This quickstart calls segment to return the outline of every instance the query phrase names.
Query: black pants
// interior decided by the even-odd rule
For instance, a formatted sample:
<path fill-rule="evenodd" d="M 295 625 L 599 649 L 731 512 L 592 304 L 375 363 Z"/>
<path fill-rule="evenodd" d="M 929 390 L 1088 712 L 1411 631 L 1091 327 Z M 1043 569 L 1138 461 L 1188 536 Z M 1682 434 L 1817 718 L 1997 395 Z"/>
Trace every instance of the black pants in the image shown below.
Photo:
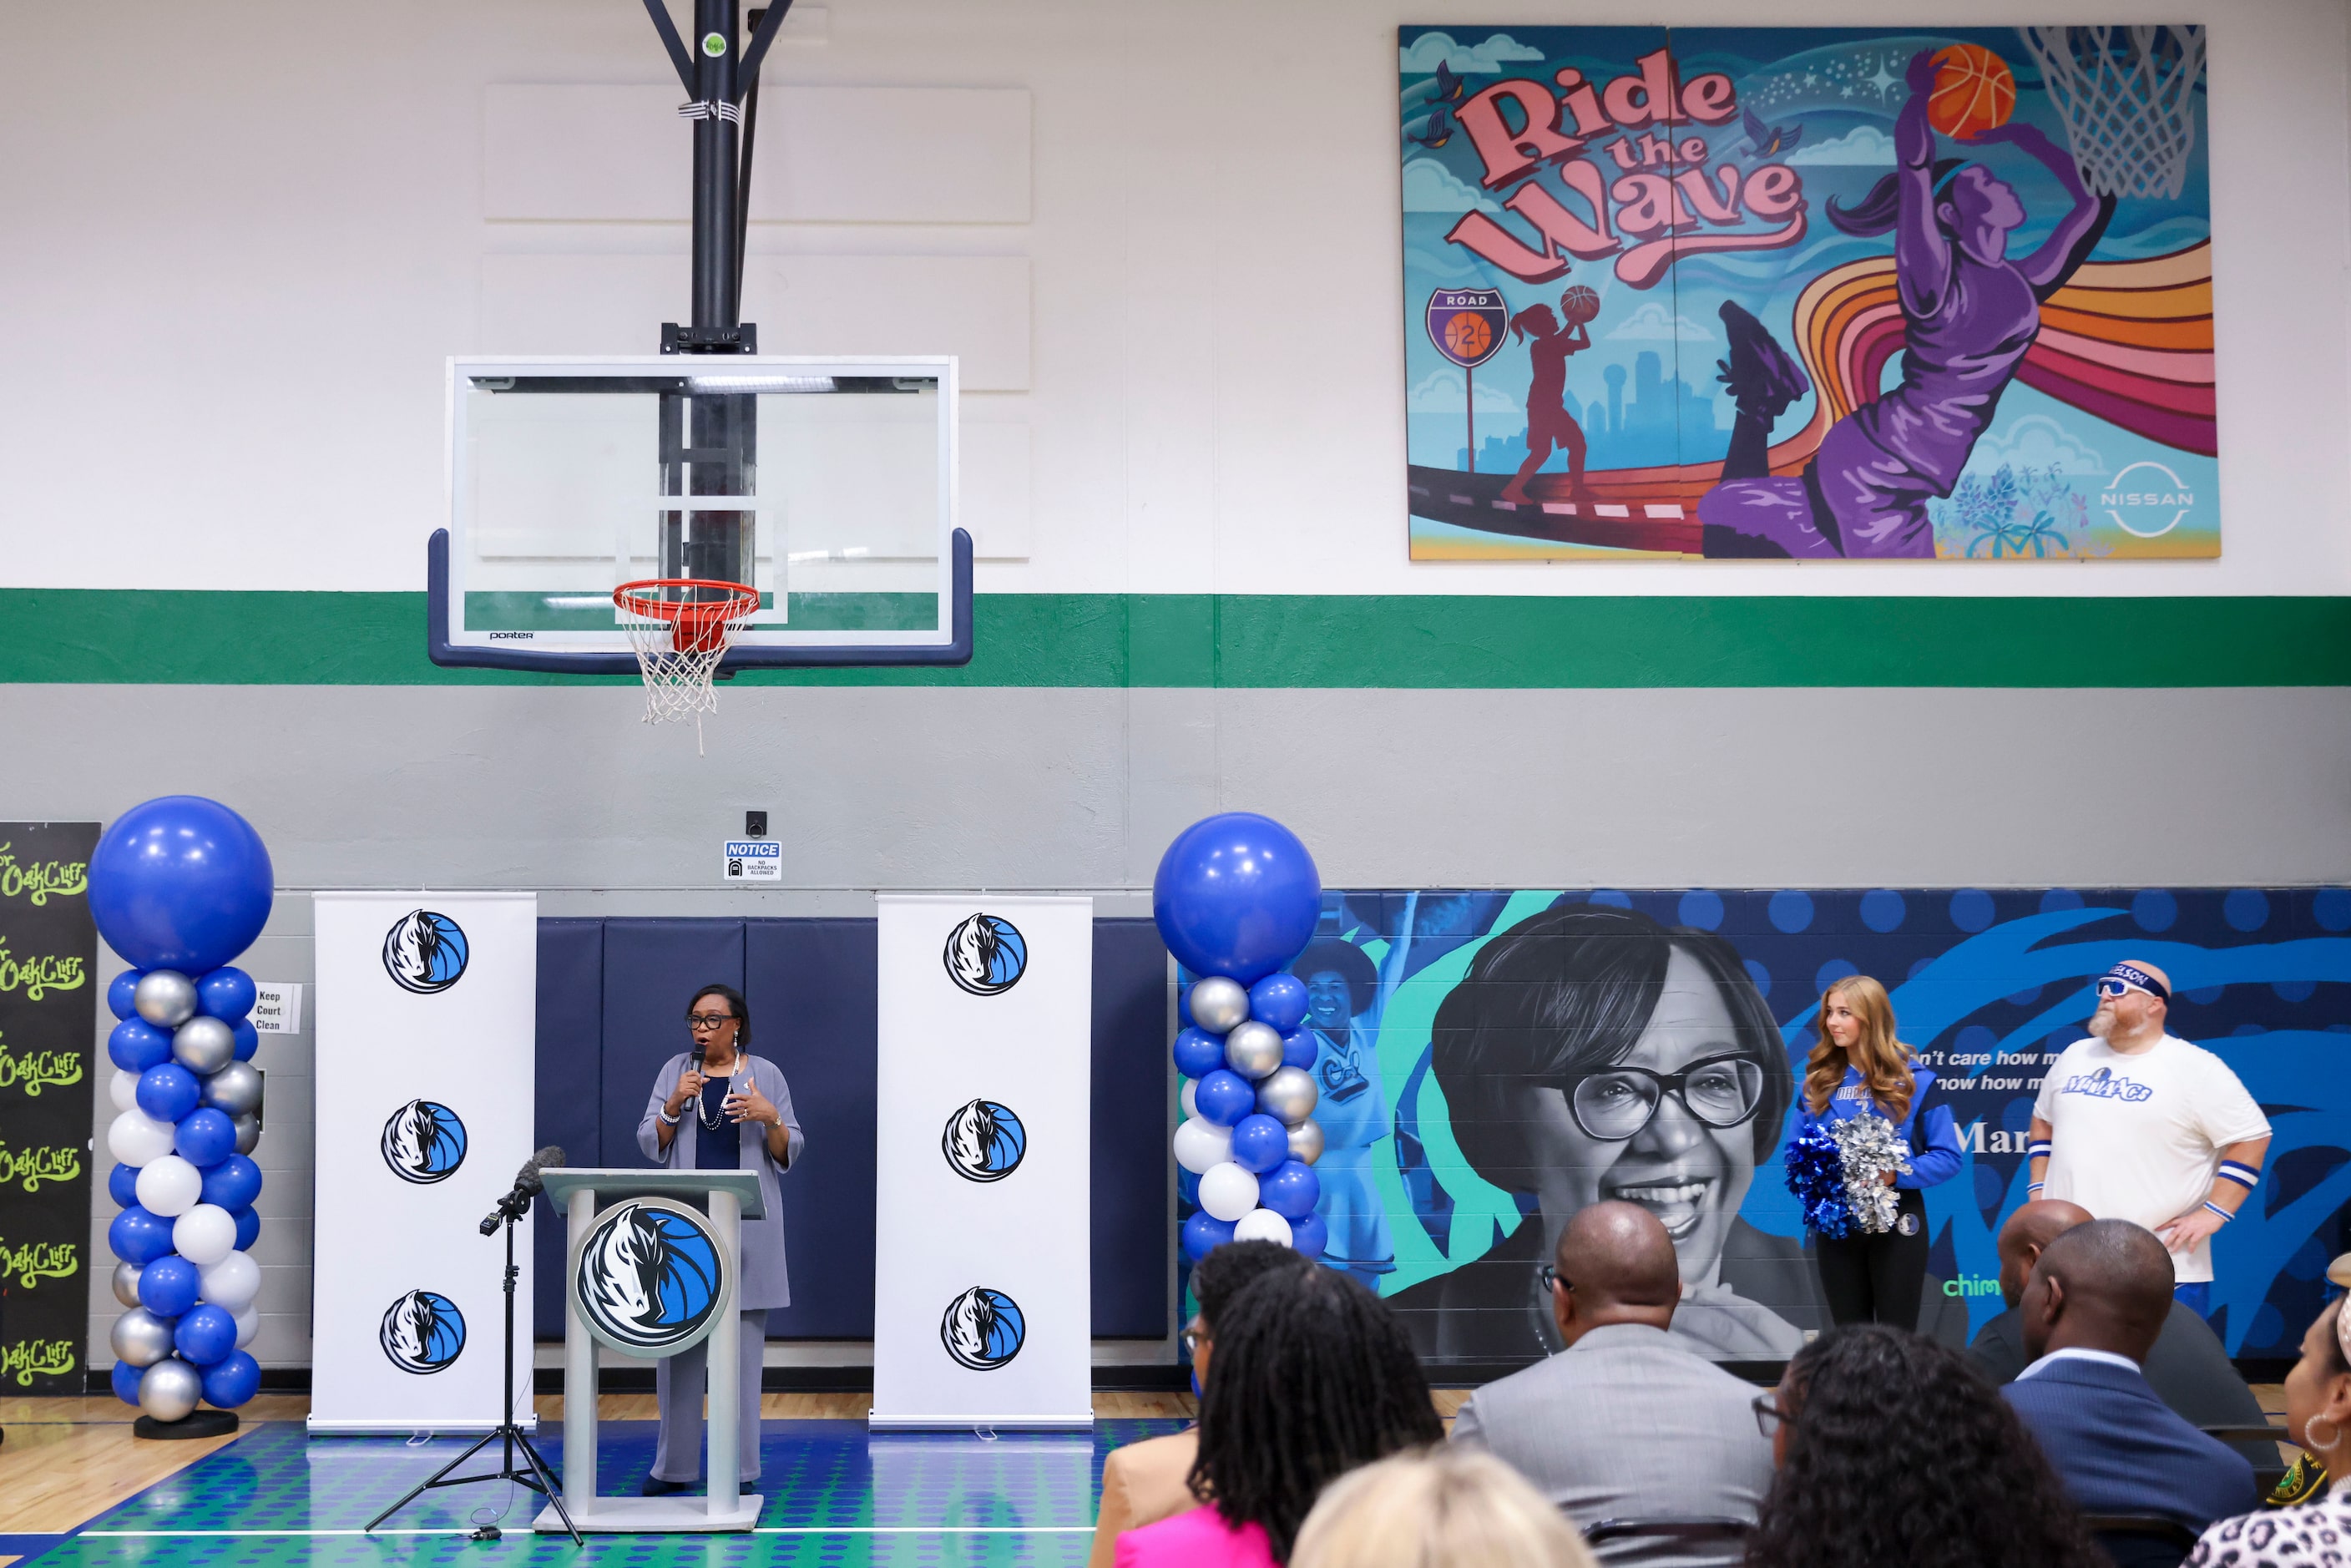
<path fill-rule="evenodd" d="M 1929 1248 L 1921 1192 L 1907 1188 L 1899 1194 L 1899 1208 L 1895 1229 L 1882 1234 L 1856 1233 L 1844 1239 L 1815 1236 L 1816 1258 L 1824 1294 L 1834 1323 L 1876 1322 L 1915 1332 L 1917 1327 Z"/>

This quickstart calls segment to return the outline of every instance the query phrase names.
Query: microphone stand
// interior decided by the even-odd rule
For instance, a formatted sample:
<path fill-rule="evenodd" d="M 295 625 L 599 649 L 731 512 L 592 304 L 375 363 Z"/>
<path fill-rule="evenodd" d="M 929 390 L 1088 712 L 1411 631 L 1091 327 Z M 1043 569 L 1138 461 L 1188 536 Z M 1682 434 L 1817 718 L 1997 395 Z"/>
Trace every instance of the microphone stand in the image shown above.
<path fill-rule="evenodd" d="M 430 1489 L 489 1481 L 515 1481 L 538 1490 L 551 1502 L 576 1545 L 584 1546 L 584 1540 L 565 1507 L 559 1480 L 538 1454 L 527 1432 L 514 1420 L 513 1396 L 516 1337 L 515 1309 L 518 1269 L 515 1261 L 515 1228 L 519 1218 L 528 1212 L 532 1195 L 521 1193 L 518 1188 L 501 1200 L 495 1214 L 503 1218 L 506 1246 L 504 1349 L 505 1389 L 500 1425 L 369 1522 L 363 1533 L 370 1532 Z M 498 1472 L 444 1479 L 494 1440 L 501 1442 L 503 1463 Z M 475 1539 L 493 1540 L 500 1538 L 496 1525 L 486 1525 L 473 1532 Z M 517 1465 L 517 1446 L 528 1467 Z M 584 1396 L 592 1401 L 596 1393 L 591 1388 Z M 581 1395 L 567 1389 L 567 1398 Z"/>

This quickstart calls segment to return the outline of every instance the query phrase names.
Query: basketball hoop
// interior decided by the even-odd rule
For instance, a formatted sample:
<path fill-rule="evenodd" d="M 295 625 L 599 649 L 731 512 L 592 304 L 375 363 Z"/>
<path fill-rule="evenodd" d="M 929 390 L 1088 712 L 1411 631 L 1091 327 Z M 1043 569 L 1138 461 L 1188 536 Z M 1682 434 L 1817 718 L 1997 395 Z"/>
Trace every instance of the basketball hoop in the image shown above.
<path fill-rule="evenodd" d="M 612 595 L 644 681 L 646 701 L 643 722 L 657 723 L 693 717 L 696 723 L 698 754 L 701 748 L 700 715 L 716 710 L 714 678 L 732 639 L 761 608 L 757 589 L 719 580 L 653 579 L 624 583 Z"/>
<path fill-rule="evenodd" d="M 2064 120 L 2070 149 L 2086 186 L 2094 193 L 2117 196 L 2176 198 L 2181 193 L 2195 138 L 2195 90 L 2204 65 L 2205 37 L 2202 26 L 2024 26 L 2018 29 L 2043 73 L 2049 97 Z"/>

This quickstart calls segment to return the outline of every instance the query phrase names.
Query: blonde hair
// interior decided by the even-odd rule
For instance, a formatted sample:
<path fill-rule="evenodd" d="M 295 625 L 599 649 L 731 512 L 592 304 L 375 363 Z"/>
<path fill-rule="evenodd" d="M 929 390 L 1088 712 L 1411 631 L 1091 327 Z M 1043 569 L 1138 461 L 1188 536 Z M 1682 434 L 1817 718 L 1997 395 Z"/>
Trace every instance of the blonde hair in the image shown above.
<path fill-rule="evenodd" d="M 1330 1483 L 1305 1521 L 1290 1560 L 1290 1568 L 1596 1568 L 1593 1554 L 1556 1508 L 1513 1469 L 1488 1453 L 1441 1447 L 1399 1454 L 1356 1469 Z"/>
<path fill-rule="evenodd" d="M 1895 1016 L 1886 988 L 1870 977 L 1855 974 L 1836 982 L 1823 992 L 1819 1008 L 1818 1040 L 1808 1059 L 1803 1094 L 1805 1104 L 1816 1117 L 1823 1113 L 1851 1067 L 1858 1068 L 1871 1099 L 1884 1114 L 1898 1124 L 1909 1113 L 1916 1082 L 1909 1065 L 1910 1049 L 1896 1039 Z M 1835 1044 L 1828 1031 L 1827 1014 L 1830 999 L 1839 997 L 1862 1025 L 1853 1053 Z"/>

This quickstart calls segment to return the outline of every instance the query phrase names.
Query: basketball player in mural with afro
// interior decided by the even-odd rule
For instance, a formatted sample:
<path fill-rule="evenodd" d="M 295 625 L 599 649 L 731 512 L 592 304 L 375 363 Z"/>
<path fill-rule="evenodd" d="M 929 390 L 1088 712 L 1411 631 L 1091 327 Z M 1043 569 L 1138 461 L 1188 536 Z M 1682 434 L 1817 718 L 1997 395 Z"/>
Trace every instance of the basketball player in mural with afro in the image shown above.
<path fill-rule="evenodd" d="M 2114 201 L 2089 193 L 2072 156 L 2032 126 L 2006 120 L 2014 87 L 2004 63 L 1979 46 L 1917 52 L 1905 73 L 1911 93 L 1895 122 L 1897 167 L 1850 209 L 1828 203 L 1829 220 L 1851 235 L 1893 235 L 1897 288 L 1907 335 L 1900 385 L 1832 424 L 1801 476 L 1772 476 L 1766 463 L 1771 422 L 1810 389 L 1802 371 L 1752 315 L 1728 300 L 1719 310 L 1731 344 L 1720 375 L 1740 412 L 1721 481 L 1698 503 L 1708 555 L 1930 559 L 1936 552 L 1928 501 L 1949 497 L 2040 329 L 2040 305 L 2072 276 L 2102 235 Z M 2008 243 L 2027 216 L 2015 189 L 1978 162 L 1934 157 L 1938 129 L 1970 145 L 2008 142 L 2047 167 L 2073 202 L 2040 247 L 2020 260 L 2009 257 Z"/>
<path fill-rule="evenodd" d="M 1512 316 L 1509 324 L 1513 338 L 1529 340 L 1532 374 L 1527 398 L 1527 457 L 1501 493 L 1502 499 L 1523 506 L 1531 501 L 1524 486 L 1556 448 L 1567 452 L 1569 493 L 1581 499 L 1586 497 L 1583 477 L 1588 443 L 1578 421 L 1567 411 L 1564 386 L 1567 357 L 1591 346 L 1588 326 L 1599 311 L 1597 293 L 1584 286 L 1574 286 L 1562 295 L 1560 316 L 1545 304 L 1532 305 Z"/>

